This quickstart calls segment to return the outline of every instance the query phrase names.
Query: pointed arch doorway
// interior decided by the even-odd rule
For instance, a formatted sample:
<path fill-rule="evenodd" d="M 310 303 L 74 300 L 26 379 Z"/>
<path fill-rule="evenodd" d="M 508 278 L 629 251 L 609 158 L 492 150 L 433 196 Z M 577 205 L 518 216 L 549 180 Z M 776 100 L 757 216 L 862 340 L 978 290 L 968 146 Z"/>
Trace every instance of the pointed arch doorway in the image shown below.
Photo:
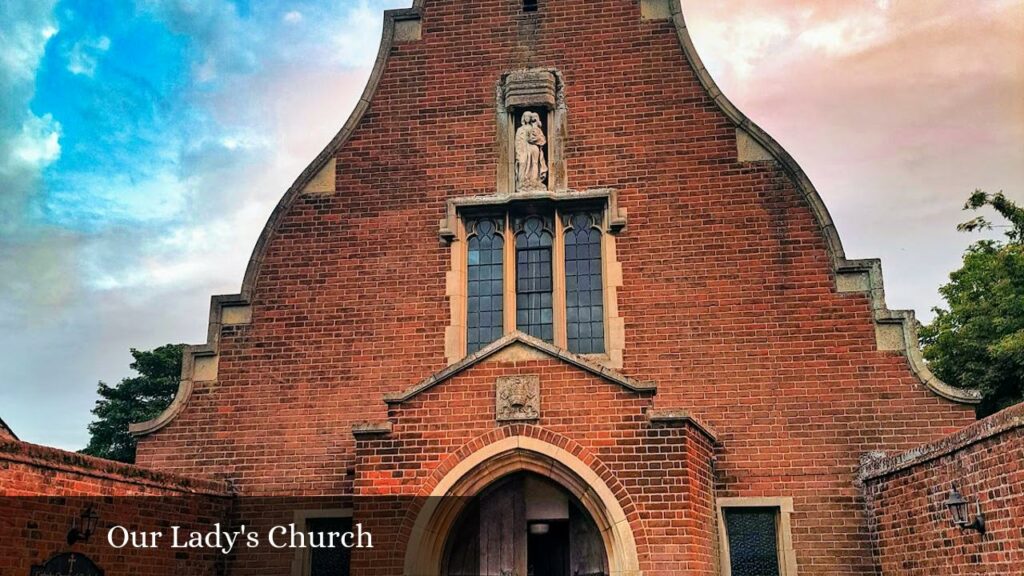
<path fill-rule="evenodd" d="M 413 520 L 405 561 L 404 576 L 482 575 L 493 576 L 529 576 L 532 544 L 534 576 L 543 576 L 541 570 L 554 570 L 557 576 L 568 566 L 568 574 L 574 575 L 573 554 L 578 560 L 579 575 L 636 576 L 640 574 L 637 546 L 630 523 L 615 493 L 594 470 L 575 456 L 549 443 L 526 436 L 510 436 L 479 449 L 454 466 L 434 487 Z"/>
<path fill-rule="evenodd" d="M 516 473 L 497 481 L 467 503 L 448 535 L 441 572 L 442 576 L 608 576 L 607 555 L 596 523 L 572 494 L 548 479 L 534 473 Z"/>

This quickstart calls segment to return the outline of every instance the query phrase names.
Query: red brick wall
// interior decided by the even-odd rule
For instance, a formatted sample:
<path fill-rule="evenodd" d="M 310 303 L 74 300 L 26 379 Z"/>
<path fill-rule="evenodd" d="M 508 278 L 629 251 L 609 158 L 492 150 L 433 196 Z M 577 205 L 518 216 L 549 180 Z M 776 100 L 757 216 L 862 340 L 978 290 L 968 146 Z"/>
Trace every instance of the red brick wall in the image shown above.
<path fill-rule="evenodd" d="M 646 413 L 653 401 L 652 394 L 632 392 L 556 360 L 550 359 L 512 363 L 490 362 L 477 366 L 392 408 L 389 413 L 394 429 L 384 437 L 358 441 L 355 484 L 357 519 L 377 526 L 396 527 L 394 522 L 376 522 L 373 512 L 359 517 L 359 504 L 374 503 L 369 497 L 384 495 L 427 496 L 458 463 L 475 452 L 512 435 L 535 438 L 569 452 L 592 469 L 618 498 L 637 542 L 641 570 L 650 575 L 714 574 L 715 548 L 713 502 L 710 494 L 712 441 L 690 425 L 668 425 L 649 422 Z M 496 425 L 494 382 L 499 376 L 541 374 L 541 417 L 536 423 Z M 379 531 L 378 541 L 385 545 L 373 555 L 363 554 L 361 567 L 373 570 L 356 573 L 388 575 L 401 573 L 408 532 L 394 536 Z M 382 518 L 390 518 L 394 511 L 385 511 Z"/>
<path fill-rule="evenodd" d="M 394 47 L 372 105 L 346 146 L 337 153 L 337 196 L 300 197 L 285 214 L 269 242 L 252 297 L 253 324 L 223 330 L 217 386 L 200 386 L 183 412 L 167 427 L 141 441 L 138 459 L 148 465 L 194 474 L 227 473 L 248 493 L 349 494 L 355 443 L 346 432 L 354 421 L 386 418 L 382 395 L 403 389 L 445 366 L 444 329 L 449 321 L 444 282 L 451 249 L 438 241 L 437 228 L 447 197 L 491 194 L 495 187 L 495 86 L 502 73 L 518 67 L 552 66 L 565 75 L 569 130 L 565 150 L 570 188 L 616 187 L 630 222 L 616 242 L 625 280 L 617 295 L 626 330 L 624 373 L 660 384 L 655 406 L 689 409 L 722 434 L 716 481 L 721 496 L 794 496 L 793 539 L 803 574 L 863 574 L 873 572 L 863 500 L 852 479 L 862 453 L 872 450 L 901 450 L 936 439 L 972 421 L 972 411 L 933 395 L 912 375 L 903 356 L 877 350 L 869 300 L 864 294 L 839 294 L 822 233 L 791 178 L 775 163 L 738 164 L 734 125 L 716 107 L 685 60 L 671 22 L 641 22 L 638 1 L 544 2 L 532 49 L 520 40 L 514 0 L 429 0 L 423 10 L 423 39 Z M 441 411 L 429 425 L 446 428 L 451 419 Z M 609 418 L 617 408 L 611 403 L 603 409 Z"/>
<path fill-rule="evenodd" d="M 867 465 L 863 473 L 879 563 L 883 574 L 904 576 L 979 575 L 1019 576 L 1024 573 L 1024 405 L 1018 405 L 978 423 L 961 432 L 933 444 Z M 971 517 L 975 514 L 974 503 L 980 501 L 986 525 L 986 535 L 954 527 L 945 504 L 953 482 L 970 504 Z"/>
<path fill-rule="evenodd" d="M 106 541 L 107 530 L 118 524 L 131 530 L 150 531 L 166 530 L 171 525 L 210 527 L 227 517 L 230 500 L 222 483 L 187 478 L 15 441 L 0 441 L 0 576 L 25 576 L 34 565 L 41 565 L 57 553 L 72 552 L 87 555 L 109 575 L 128 574 L 151 575 L 175 574 L 201 576 L 212 575 L 219 560 L 217 552 L 174 550 L 165 546 L 158 550 L 113 549 Z M 76 519 L 89 504 L 93 506 L 99 518 L 97 532 L 84 542 L 68 545 L 65 537 Z"/>

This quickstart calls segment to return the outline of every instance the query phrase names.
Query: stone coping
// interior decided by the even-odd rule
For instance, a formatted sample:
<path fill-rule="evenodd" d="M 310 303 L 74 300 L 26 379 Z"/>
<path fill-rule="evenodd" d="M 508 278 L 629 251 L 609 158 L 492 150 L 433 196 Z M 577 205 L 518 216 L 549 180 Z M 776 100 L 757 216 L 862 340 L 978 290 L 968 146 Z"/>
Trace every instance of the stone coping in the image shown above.
<path fill-rule="evenodd" d="M 715 445 L 719 443 L 718 438 L 718 434 L 711 428 L 706 425 L 699 419 L 692 415 L 689 411 L 677 409 L 652 409 L 647 411 L 647 417 L 649 422 L 653 424 L 676 425 L 688 425 L 693 427 L 701 432 Z"/>
<path fill-rule="evenodd" d="M 656 392 L 657 386 L 652 382 L 641 382 L 601 365 L 582 356 L 556 347 L 546 342 L 517 331 L 506 335 L 478 351 L 436 373 L 401 393 L 385 395 L 384 399 L 387 404 L 399 404 L 477 364 L 489 357 L 514 344 L 521 344 L 547 355 L 554 359 L 558 359 L 575 366 L 585 371 L 635 392 Z"/>
<path fill-rule="evenodd" d="M 393 424 L 389 421 L 382 421 L 380 422 L 361 422 L 353 424 L 351 428 L 353 435 L 357 438 L 367 438 L 381 436 L 385 436 L 391 433 L 393 429 Z"/>
<path fill-rule="evenodd" d="M 232 495 L 227 483 L 210 479 L 196 478 L 155 470 L 67 451 L 56 448 L 14 440 L 15 441 L 0 441 L 0 462 L 13 462 L 50 470 L 93 477 L 142 486 L 189 494 L 200 494 L 228 497 Z"/>
<path fill-rule="evenodd" d="M 959 431 L 944 438 L 892 456 L 882 456 L 870 460 L 863 464 L 859 471 L 859 478 L 863 481 L 875 480 L 954 453 L 968 448 L 981 442 L 1024 427 L 1024 403 L 1006 409 L 974 423 Z"/>
<path fill-rule="evenodd" d="M 9 426 L 0 417 L 0 438 L 7 436 L 15 440 L 19 440 L 17 436 Z"/>

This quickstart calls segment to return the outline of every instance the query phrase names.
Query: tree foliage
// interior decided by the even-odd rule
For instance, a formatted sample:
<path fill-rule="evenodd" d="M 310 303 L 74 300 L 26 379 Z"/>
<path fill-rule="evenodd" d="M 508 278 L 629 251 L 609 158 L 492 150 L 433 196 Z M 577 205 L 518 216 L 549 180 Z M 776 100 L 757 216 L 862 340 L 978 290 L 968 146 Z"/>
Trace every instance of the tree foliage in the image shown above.
<path fill-rule="evenodd" d="M 936 318 L 920 331 L 924 355 L 934 373 L 949 384 L 960 387 L 979 389 L 984 397 L 977 411 L 979 416 L 988 415 L 1024 399 L 1024 209 L 1005 197 L 1002 193 L 989 194 L 979 190 L 971 195 L 964 210 L 976 210 L 988 205 L 1009 221 L 1004 239 L 979 241 L 971 245 L 964 254 L 962 267 L 950 274 L 950 281 L 939 289 L 948 308 L 935 308 Z M 960 231 L 992 230 L 993 224 L 983 217 L 978 217 L 958 226 Z"/>
<path fill-rule="evenodd" d="M 181 369 L 183 344 L 168 344 L 149 351 L 130 350 L 134 360 L 129 367 L 139 375 L 124 378 L 113 388 L 100 380 L 97 391 L 100 397 L 92 411 L 96 418 L 88 427 L 91 437 L 88 446 L 80 452 L 84 454 L 130 463 L 134 463 L 136 451 L 136 441 L 128 432 L 129 424 L 146 421 L 159 415 L 172 401 L 177 391 Z"/>

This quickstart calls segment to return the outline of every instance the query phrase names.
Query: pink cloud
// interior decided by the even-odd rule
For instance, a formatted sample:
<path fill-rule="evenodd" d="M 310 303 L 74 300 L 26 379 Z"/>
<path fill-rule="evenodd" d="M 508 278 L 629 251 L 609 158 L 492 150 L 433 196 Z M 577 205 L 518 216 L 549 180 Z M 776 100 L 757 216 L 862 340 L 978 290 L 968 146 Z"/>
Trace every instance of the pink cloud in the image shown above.
<path fill-rule="evenodd" d="M 839 227 L 849 256 L 882 258 L 891 306 L 915 308 L 921 316 L 930 317 L 929 309 L 941 302 L 936 289 L 958 265 L 963 248 L 978 237 L 956 233 L 955 224 L 968 218 L 960 209 L 969 192 L 978 187 L 1004 192 L 1024 201 L 1024 49 L 1024 0 L 821 1 L 817 0 L 735 0 L 727 2 L 684 2 L 684 11 L 699 52 L 727 96 L 789 149 L 815 182 Z"/>

